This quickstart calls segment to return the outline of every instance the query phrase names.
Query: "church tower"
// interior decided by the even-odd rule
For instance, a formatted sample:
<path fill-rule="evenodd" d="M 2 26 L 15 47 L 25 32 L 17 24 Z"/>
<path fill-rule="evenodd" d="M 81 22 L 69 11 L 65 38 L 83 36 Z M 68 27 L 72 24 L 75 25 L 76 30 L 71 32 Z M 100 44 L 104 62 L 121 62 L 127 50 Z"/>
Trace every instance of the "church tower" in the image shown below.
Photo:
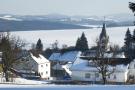
<path fill-rule="evenodd" d="M 99 47 L 102 51 L 106 52 L 104 51 L 107 51 L 108 47 L 109 37 L 106 32 L 106 24 L 104 22 L 103 25 L 102 30 L 99 37 Z"/>

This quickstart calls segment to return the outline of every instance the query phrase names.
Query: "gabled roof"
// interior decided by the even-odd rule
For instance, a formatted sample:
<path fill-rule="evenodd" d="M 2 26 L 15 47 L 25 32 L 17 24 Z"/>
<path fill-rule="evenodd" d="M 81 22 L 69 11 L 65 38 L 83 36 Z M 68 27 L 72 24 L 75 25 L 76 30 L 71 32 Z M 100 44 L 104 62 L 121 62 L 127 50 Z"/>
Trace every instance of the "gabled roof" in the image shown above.
<path fill-rule="evenodd" d="M 80 59 L 82 58 L 77 58 L 76 60 L 71 67 L 70 70 L 72 71 L 76 70 L 75 71 L 77 70 L 78 72 L 78 70 L 83 71 L 89 71 L 94 68 L 89 68 L 88 65 L 88 61 L 86 60 Z M 95 67 L 94 70 L 96 70 Z"/>
<path fill-rule="evenodd" d="M 80 57 L 81 52 L 79 51 L 69 51 L 71 52 L 62 53 L 64 54 L 58 53 L 54 53 L 50 56 L 49 60 L 52 61 L 59 61 L 70 62 L 74 62 L 79 55 Z"/>
<path fill-rule="evenodd" d="M 38 63 L 38 64 L 49 63 L 49 60 L 44 57 L 43 55 L 39 54 L 39 57 L 37 57 L 33 56 L 32 52 L 31 55 L 32 59 Z"/>
<path fill-rule="evenodd" d="M 61 55 L 60 53 L 52 53 L 50 57 L 49 56 L 49 60 L 54 61 L 59 61 L 59 59 Z"/>
<path fill-rule="evenodd" d="M 88 60 L 84 60 L 80 58 L 77 58 L 76 61 L 75 61 L 70 69 L 72 70 L 70 71 L 90 71 L 97 72 L 98 71 L 96 67 L 92 66 L 88 66 Z M 128 65 L 120 64 L 121 65 L 117 65 L 115 66 L 109 65 L 108 69 L 111 71 L 111 69 L 112 71 L 114 67 L 116 70 L 114 71 L 119 72 L 123 72 L 127 71 L 128 67 Z M 90 63 L 93 61 L 89 61 Z"/>

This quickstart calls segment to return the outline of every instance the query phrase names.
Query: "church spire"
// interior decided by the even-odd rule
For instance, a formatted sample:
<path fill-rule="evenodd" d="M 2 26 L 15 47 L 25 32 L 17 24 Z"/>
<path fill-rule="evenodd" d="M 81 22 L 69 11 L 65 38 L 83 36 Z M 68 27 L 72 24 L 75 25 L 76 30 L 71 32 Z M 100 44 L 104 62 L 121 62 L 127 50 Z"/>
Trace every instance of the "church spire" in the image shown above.
<path fill-rule="evenodd" d="M 109 39 L 109 37 L 106 32 L 106 25 L 104 21 L 103 24 L 102 30 L 99 37 L 99 43 L 100 47 L 104 50 L 107 50 Z"/>
<path fill-rule="evenodd" d="M 106 25 L 104 21 L 102 29 L 100 36 L 100 40 L 105 37 L 107 37 L 106 29 Z"/>

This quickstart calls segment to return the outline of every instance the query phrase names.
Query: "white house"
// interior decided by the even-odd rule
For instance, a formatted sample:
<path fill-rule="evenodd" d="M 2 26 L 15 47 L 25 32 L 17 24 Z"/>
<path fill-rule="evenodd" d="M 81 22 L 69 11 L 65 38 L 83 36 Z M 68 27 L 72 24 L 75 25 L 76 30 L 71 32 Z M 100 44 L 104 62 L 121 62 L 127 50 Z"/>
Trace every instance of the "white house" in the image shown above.
<path fill-rule="evenodd" d="M 72 80 L 79 81 L 89 81 L 93 82 L 97 81 L 101 81 L 102 79 L 101 75 L 97 69 L 92 61 L 84 60 L 79 57 L 78 57 L 70 69 L 72 72 Z M 108 69 L 111 73 L 112 70 L 114 70 L 114 73 L 110 74 L 111 75 L 107 77 L 107 81 L 112 82 L 118 82 L 123 83 L 127 81 L 128 77 L 128 70 L 129 72 L 128 67 L 130 65 L 119 64 L 118 65 L 114 65 L 116 66 L 109 65 Z M 122 53 L 120 59 L 121 58 L 123 58 L 123 57 Z M 116 56 L 120 56 L 121 55 L 118 55 Z"/>
<path fill-rule="evenodd" d="M 135 81 L 135 59 L 132 61 L 131 62 L 129 65 L 129 71 L 128 75 L 129 79 L 134 79 Z"/>
<path fill-rule="evenodd" d="M 28 73 L 26 74 L 31 73 L 35 73 L 35 75 L 39 75 L 40 77 L 40 78 L 44 79 L 48 79 L 46 80 L 50 79 L 51 75 L 51 71 L 50 66 L 51 65 L 49 60 L 48 60 L 42 55 L 40 53 L 38 57 L 34 56 L 31 52 L 30 55 L 28 55 L 25 59 L 25 60 L 18 61 L 20 62 L 18 65 L 18 63 L 14 65 L 14 67 L 17 71 L 18 69 L 18 72 L 24 73 Z"/>
<path fill-rule="evenodd" d="M 48 60 L 43 56 L 40 54 L 39 53 L 39 57 L 32 56 L 34 55 L 32 53 L 31 56 L 33 60 L 30 60 L 29 62 L 29 66 L 32 67 L 32 70 L 40 74 L 41 78 L 45 79 L 49 79 L 50 77 L 50 71 L 51 73 L 50 68 L 50 64 L 49 60 Z"/>

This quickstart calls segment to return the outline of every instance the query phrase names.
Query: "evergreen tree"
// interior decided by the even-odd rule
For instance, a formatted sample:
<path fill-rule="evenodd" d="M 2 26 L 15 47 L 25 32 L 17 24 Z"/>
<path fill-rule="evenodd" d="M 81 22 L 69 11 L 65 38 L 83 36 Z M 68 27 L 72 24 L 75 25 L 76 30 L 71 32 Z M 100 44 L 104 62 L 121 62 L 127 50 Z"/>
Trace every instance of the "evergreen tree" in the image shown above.
<path fill-rule="evenodd" d="M 76 50 L 80 50 L 81 46 L 80 48 L 80 38 L 78 38 L 76 42 L 76 47 L 75 45 Z"/>
<path fill-rule="evenodd" d="M 125 37 L 124 41 L 125 39 L 125 47 L 129 48 L 132 35 L 131 37 L 131 34 L 129 29 L 128 27 Z"/>
<path fill-rule="evenodd" d="M 89 49 L 88 46 L 88 42 L 86 37 L 84 33 L 85 32 L 83 32 L 80 38 L 77 39 L 76 46 L 76 50 L 85 51 Z"/>
<path fill-rule="evenodd" d="M 135 3 L 131 2 L 129 2 L 129 7 L 133 12 L 135 17 Z M 135 25 L 135 22 L 134 23 Z"/>
<path fill-rule="evenodd" d="M 40 38 L 37 42 L 36 47 L 36 49 L 40 54 L 43 50 L 43 45 L 41 41 L 41 40 Z"/>
<path fill-rule="evenodd" d="M 135 3 L 129 2 L 129 7 L 134 13 L 135 11 Z"/>
<path fill-rule="evenodd" d="M 125 45 L 126 50 L 125 51 L 125 55 L 128 55 L 126 56 L 132 60 L 135 58 L 135 45 L 134 47 L 135 39 L 135 31 L 134 29 L 133 35 L 131 40 L 130 40 L 126 38 L 126 43 L 124 43 L 128 45 Z M 135 17 L 135 3 L 131 2 L 129 2 L 129 7 L 133 12 Z M 131 47 L 129 48 L 128 44 L 131 43 L 129 42 L 133 43 Z M 131 37 L 131 35 L 128 36 Z M 134 23 L 135 25 L 135 22 Z M 127 34 L 127 33 L 126 32 L 126 34 Z"/>
<path fill-rule="evenodd" d="M 135 42 L 135 31 L 134 29 L 131 41 L 131 43 L 134 43 L 130 45 L 132 45 L 131 48 L 131 53 L 130 51 L 131 55 L 131 59 L 135 59 L 135 44 L 134 46 Z"/>
<path fill-rule="evenodd" d="M 126 33 L 124 41 L 125 40 L 124 44 L 125 42 L 125 53 L 126 57 L 130 58 L 130 54 L 131 56 L 130 51 L 130 45 L 132 37 L 130 32 L 129 27 Z"/>
<path fill-rule="evenodd" d="M 134 28 L 133 34 L 133 38 L 135 41 L 135 30 Z"/>

